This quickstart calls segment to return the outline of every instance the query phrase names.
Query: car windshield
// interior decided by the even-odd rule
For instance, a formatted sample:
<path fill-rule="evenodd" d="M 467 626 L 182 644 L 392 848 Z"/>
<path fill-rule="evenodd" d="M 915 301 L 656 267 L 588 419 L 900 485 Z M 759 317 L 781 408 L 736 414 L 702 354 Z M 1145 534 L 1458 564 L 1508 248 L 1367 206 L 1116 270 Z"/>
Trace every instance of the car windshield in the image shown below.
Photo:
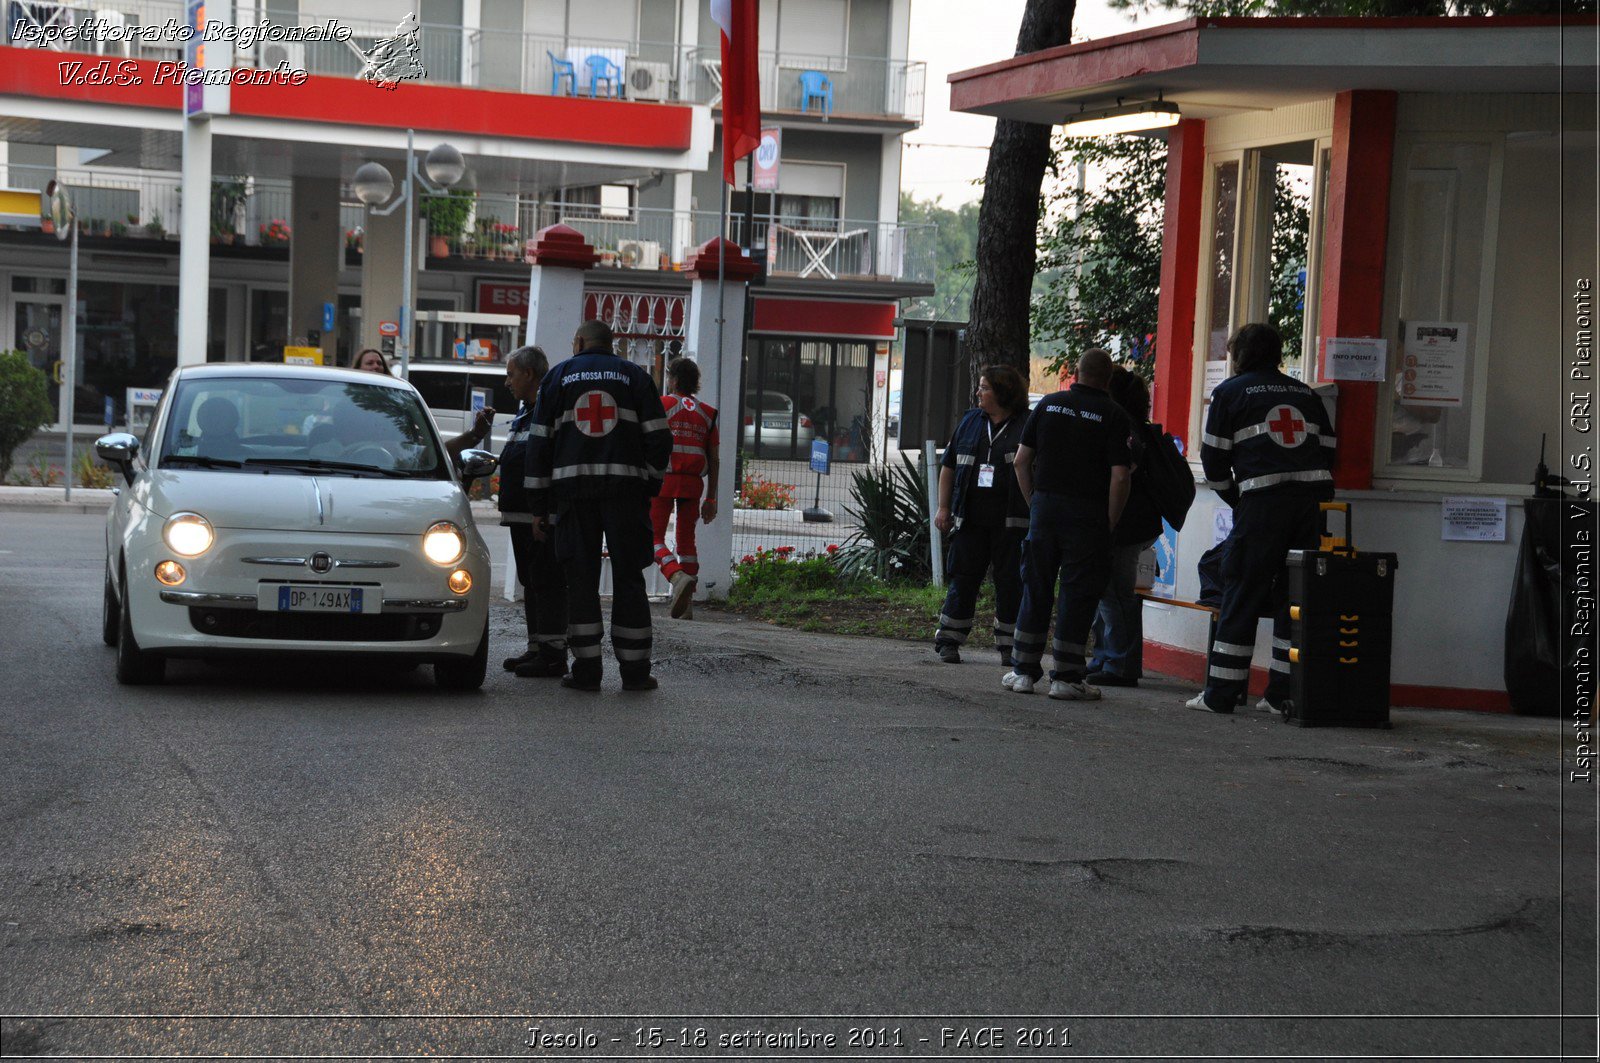
<path fill-rule="evenodd" d="M 415 394 L 405 389 L 308 376 L 202 377 L 178 383 L 157 461 L 161 467 L 285 471 L 336 475 L 439 479 L 450 476 L 437 439 Z"/>
<path fill-rule="evenodd" d="M 791 413 L 793 408 L 792 400 L 785 394 L 773 392 L 764 392 L 760 399 L 763 412 L 768 413 Z"/>

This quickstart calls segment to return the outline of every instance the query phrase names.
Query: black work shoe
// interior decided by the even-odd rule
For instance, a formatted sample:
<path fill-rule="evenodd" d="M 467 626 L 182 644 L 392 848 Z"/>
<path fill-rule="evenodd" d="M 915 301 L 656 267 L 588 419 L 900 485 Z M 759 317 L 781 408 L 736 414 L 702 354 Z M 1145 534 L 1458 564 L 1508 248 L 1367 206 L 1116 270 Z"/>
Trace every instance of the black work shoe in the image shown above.
<path fill-rule="evenodd" d="M 532 648 L 520 656 L 507 658 L 503 662 L 503 668 L 508 671 L 516 671 L 519 667 L 538 660 L 539 652 L 537 648 Z"/>
<path fill-rule="evenodd" d="M 1133 688 L 1138 686 L 1138 680 L 1122 676 L 1106 671 L 1094 671 L 1085 676 L 1085 682 L 1100 687 L 1122 687 Z"/>
<path fill-rule="evenodd" d="M 575 675 L 569 674 L 561 677 L 561 686 L 568 689 L 590 692 L 598 692 L 601 688 L 601 682 L 598 676 L 591 679 L 581 678 Z"/>
<path fill-rule="evenodd" d="M 950 664 L 957 664 L 961 662 L 961 658 L 958 648 L 953 645 L 947 645 L 936 648 L 936 652 L 939 658 L 943 663 Z"/>
<path fill-rule="evenodd" d="M 524 678 L 557 678 L 567 675 L 568 667 L 565 661 L 560 662 L 543 660 L 536 658 L 520 665 L 514 669 L 516 676 Z"/>
<path fill-rule="evenodd" d="M 659 685 L 658 681 L 653 675 L 646 675 L 623 679 L 621 688 L 625 691 L 648 691 L 658 689 Z"/>

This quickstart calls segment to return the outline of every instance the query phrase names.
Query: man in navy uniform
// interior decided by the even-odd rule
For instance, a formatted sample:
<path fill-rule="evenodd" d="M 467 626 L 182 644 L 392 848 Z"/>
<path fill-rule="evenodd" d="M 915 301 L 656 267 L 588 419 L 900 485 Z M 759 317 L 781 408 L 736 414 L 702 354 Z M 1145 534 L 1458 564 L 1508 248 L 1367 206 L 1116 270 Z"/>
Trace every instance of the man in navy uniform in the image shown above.
<path fill-rule="evenodd" d="M 1100 688 L 1085 683 L 1085 648 L 1090 627 L 1110 575 L 1113 529 L 1129 497 L 1132 422 L 1106 391 L 1113 370 L 1109 352 L 1096 348 L 1082 353 L 1072 387 L 1042 398 L 1025 424 L 1013 464 L 1018 487 L 1030 505 L 1029 531 L 1023 545 L 1023 596 L 1016 623 L 1012 670 L 1002 677 L 1002 685 L 1013 692 L 1031 693 L 1043 674 L 1041 662 L 1058 572 L 1060 585 L 1049 696 L 1060 700 L 1099 700 Z"/>
<path fill-rule="evenodd" d="M 651 620 L 643 570 L 654 563 L 649 502 L 659 491 L 670 460 L 672 439 L 658 391 L 647 370 L 614 354 L 611 328 L 593 319 L 579 326 L 573 342 L 573 356 L 551 368 L 542 382 L 533 419 L 527 483 L 538 534 L 553 535 L 555 556 L 565 567 L 569 617 L 566 646 L 572 655 L 571 673 L 561 679 L 564 687 L 589 691 L 600 690 L 602 625 L 599 597 L 603 537 L 610 561 L 613 585 L 611 636 L 624 690 L 654 690 L 658 683 L 650 674 L 652 641 Z"/>
<path fill-rule="evenodd" d="M 1235 375 L 1215 387 L 1205 425 L 1201 454 L 1207 485 L 1234 508 L 1234 525 L 1222 555 L 1223 592 L 1204 690 L 1186 703 L 1189 708 L 1229 714 L 1245 694 L 1259 616 L 1275 614 L 1271 667 L 1266 695 L 1256 707 L 1282 715 L 1289 690 L 1289 628 L 1286 560 L 1290 549 L 1316 550 L 1319 539 L 1319 502 L 1333 497 L 1332 467 L 1336 443 L 1326 408 L 1309 386 L 1281 372 L 1283 339 L 1271 325 L 1256 323 L 1239 328 L 1228 344 Z"/>

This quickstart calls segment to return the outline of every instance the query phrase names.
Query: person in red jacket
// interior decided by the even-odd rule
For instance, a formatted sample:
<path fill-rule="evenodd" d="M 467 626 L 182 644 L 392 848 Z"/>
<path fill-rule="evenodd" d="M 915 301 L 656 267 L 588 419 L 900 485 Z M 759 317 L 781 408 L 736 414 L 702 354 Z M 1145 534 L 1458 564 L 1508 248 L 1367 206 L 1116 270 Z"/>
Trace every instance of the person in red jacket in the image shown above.
<path fill-rule="evenodd" d="M 669 394 L 662 399 L 673 441 L 671 463 L 659 495 L 652 500 L 651 511 L 656 562 L 671 585 L 671 617 L 678 618 L 692 616 L 692 598 L 699 570 L 695 536 L 697 518 L 708 524 L 714 520 L 717 510 L 718 444 L 717 411 L 696 396 L 700 381 L 700 370 L 695 360 L 679 357 L 668 366 Z M 666 530 L 675 509 L 677 516 L 675 551 L 666 545 Z M 705 499 L 701 501 L 703 484 Z"/>

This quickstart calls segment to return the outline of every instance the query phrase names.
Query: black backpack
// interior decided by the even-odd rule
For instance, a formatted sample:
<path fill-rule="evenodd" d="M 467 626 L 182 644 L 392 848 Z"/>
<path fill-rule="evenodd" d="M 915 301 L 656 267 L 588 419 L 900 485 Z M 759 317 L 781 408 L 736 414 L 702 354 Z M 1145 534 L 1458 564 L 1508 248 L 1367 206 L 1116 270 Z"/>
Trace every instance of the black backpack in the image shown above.
<path fill-rule="evenodd" d="M 1174 529 L 1181 529 L 1196 496 L 1196 483 L 1188 463 L 1179 450 L 1176 439 L 1169 433 L 1163 433 L 1161 424 L 1153 424 L 1146 427 L 1146 446 L 1139 460 L 1138 474 L 1143 478 L 1145 489 L 1163 519 Z"/>

